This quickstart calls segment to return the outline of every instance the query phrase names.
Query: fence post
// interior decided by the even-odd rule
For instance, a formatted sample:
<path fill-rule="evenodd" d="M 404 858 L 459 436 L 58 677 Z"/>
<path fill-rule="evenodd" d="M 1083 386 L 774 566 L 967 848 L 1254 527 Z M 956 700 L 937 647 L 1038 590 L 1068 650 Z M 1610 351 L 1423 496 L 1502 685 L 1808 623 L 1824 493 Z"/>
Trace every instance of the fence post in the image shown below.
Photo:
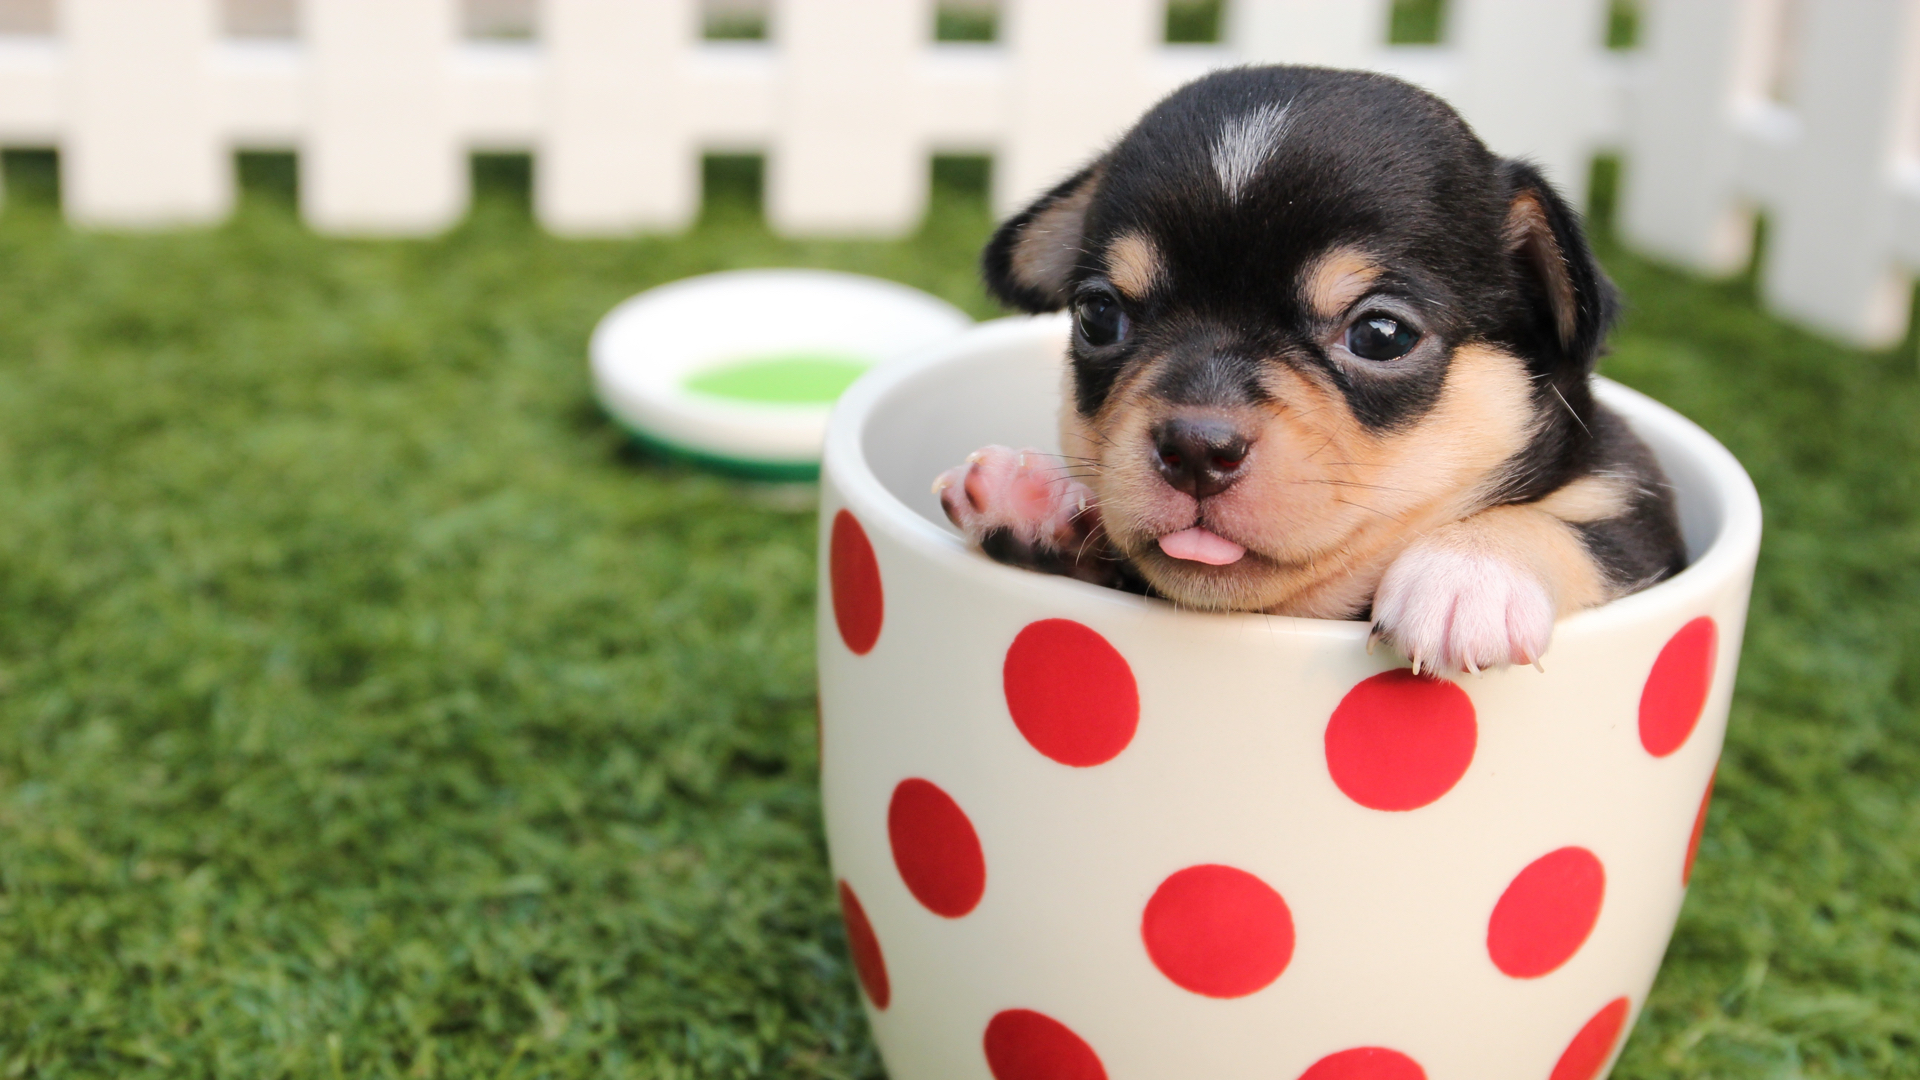
<path fill-rule="evenodd" d="M 463 214 L 470 194 L 464 149 L 454 134 L 448 59 L 458 37 L 454 0 L 322 0 L 303 5 L 307 38 L 312 55 L 309 126 L 302 147 L 300 194 L 304 216 L 317 229 L 324 232 L 399 235 L 430 233 L 451 225 Z"/>
<path fill-rule="evenodd" d="M 1762 107 L 1780 47 L 1781 0 L 1653 0 L 1642 9 L 1639 72 L 1627 113 L 1620 224 L 1624 238 L 1637 249 L 1705 274 L 1728 274 L 1744 268 L 1751 254 L 1753 211 L 1739 190 L 1740 120 Z"/>
<path fill-rule="evenodd" d="M 1454 0 L 1446 41 L 1458 56 L 1460 76 L 1454 102 L 1488 147 L 1501 154 L 1533 160 L 1576 208 L 1584 207 L 1603 106 L 1599 96 L 1608 91 L 1599 74 L 1606 22 L 1606 0 Z"/>
<path fill-rule="evenodd" d="M 540 31 L 548 76 L 548 109 L 535 169 L 535 207 L 544 226 L 559 234 L 600 235 L 684 228 L 693 220 L 699 201 L 697 152 L 684 109 L 668 106 L 693 92 L 686 79 L 686 55 L 699 39 L 698 12 L 693 0 L 545 0 Z"/>
<path fill-rule="evenodd" d="M 768 165 L 767 212 L 773 229 L 787 235 L 903 235 L 918 226 L 928 195 L 927 141 L 917 114 L 915 85 L 932 38 L 933 12 L 929 0 L 785 0 L 776 7 L 772 29 L 782 68 L 777 130 Z"/>
<path fill-rule="evenodd" d="M 208 59 L 214 42 L 216 15 L 212 0 L 65 0 L 59 13 L 68 61 L 68 126 L 62 139 L 63 198 L 68 216 L 78 224 L 107 227 L 148 227 L 217 221 L 229 212 L 233 197 L 232 167 L 217 129 Z"/>
<path fill-rule="evenodd" d="M 1150 72 L 1164 37 L 1164 0 L 1008 0 L 1001 14 L 1011 61 L 1006 125 L 993 176 L 993 202 L 997 212 L 1010 214 L 1090 160 L 1124 133 L 1157 96 Z"/>
<path fill-rule="evenodd" d="M 1770 309 L 1865 347 L 1897 343 L 1905 331 L 1911 296 L 1911 276 L 1895 266 L 1891 235 L 1894 217 L 1893 180 L 1900 153 L 1910 148 L 1915 133 L 1908 131 L 1916 72 L 1920 69 L 1920 3 L 1915 0 L 1850 0 L 1846 3 L 1807 3 L 1802 11 L 1794 104 L 1802 128 L 1777 185 L 1781 197 L 1770 226 L 1762 289 Z"/>
<path fill-rule="evenodd" d="M 1392 0 L 1240 0 L 1227 6 L 1226 39 L 1238 56 L 1248 62 L 1302 64 L 1350 68 L 1376 68 L 1387 43 Z"/>

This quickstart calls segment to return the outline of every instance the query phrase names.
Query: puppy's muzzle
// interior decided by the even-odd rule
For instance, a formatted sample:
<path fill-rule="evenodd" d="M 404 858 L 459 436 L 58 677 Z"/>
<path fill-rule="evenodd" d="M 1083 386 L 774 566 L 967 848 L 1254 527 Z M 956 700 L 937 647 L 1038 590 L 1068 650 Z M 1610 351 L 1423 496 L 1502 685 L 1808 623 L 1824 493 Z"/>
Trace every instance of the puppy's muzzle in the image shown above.
<path fill-rule="evenodd" d="M 1221 493 L 1240 480 L 1252 442 L 1228 421 L 1213 417 L 1176 417 L 1159 423 L 1151 432 L 1156 466 L 1163 479 L 1172 487 L 1198 500 Z"/>

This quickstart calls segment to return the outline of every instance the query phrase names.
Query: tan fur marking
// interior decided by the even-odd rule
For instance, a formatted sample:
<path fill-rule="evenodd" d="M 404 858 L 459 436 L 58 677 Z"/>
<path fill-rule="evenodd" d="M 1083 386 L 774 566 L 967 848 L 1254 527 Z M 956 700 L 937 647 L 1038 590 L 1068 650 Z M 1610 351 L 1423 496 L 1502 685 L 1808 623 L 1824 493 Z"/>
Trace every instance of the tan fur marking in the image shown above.
<path fill-rule="evenodd" d="M 1524 447 L 1534 424 L 1532 384 L 1522 359 L 1491 345 L 1467 345 L 1456 350 L 1443 394 L 1435 409 L 1399 440 L 1408 444 L 1409 455 L 1438 456 L 1466 474 L 1490 478 L 1496 468 Z"/>
<path fill-rule="evenodd" d="M 1322 321 L 1331 321 L 1340 317 L 1350 305 L 1363 296 L 1380 273 L 1380 267 L 1356 248 L 1340 247 L 1330 251 L 1318 259 L 1304 277 L 1303 292 L 1308 303 Z"/>
<path fill-rule="evenodd" d="M 1628 509 L 1630 491 L 1627 483 L 1618 477 L 1593 475 L 1574 480 L 1532 504 L 1537 509 L 1563 521 L 1576 524 L 1586 524 L 1618 517 Z"/>
<path fill-rule="evenodd" d="M 1532 192 L 1523 192 L 1512 201 L 1504 229 L 1505 238 L 1509 251 L 1530 261 L 1544 286 L 1553 312 L 1555 327 L 1563 345 L 1571 344 L 1576 329 L 1577 307 L 1570 271 L 1563 253 L 1553 236 L 1545 209 Z"/>
<path fill-rule="evenodd" d="M 1550 589 L 1557 617 L 1602 603 L 1610 597 L 1604 578 L 1572 526 L 1533 505 L 1499 506 L 1474 515 L 1422 539 L 1423 545 L 1444 545 L 1498 557 L 1511 564 L 1532 570 Z"/>
<path fill-rule="evenodd" d="M 1100 446 L 1090 422 L 1080 414 L 1075 403 L 1075 382 L 1071 364 L 1063 366 L 1058 424 L 1062 454 L 1070 461 L 1095 462 L 1099 460 Z"/>
<path fill-rule="evenodd" d="M 1136 232 L 1121 234 L 1109 247 L 1105 256 L 1109 278 L 1121 293 L 1132 299 L 1144 299 L 1161 279 L 1165 271 L 1158 249 L 1148 237 Z"/>
<path fill-rule="evenodd" d="M 1010 275 L 1021 284 L 1064 304 L 1066 284 L 1080 257 L 1086 212 L 1100 181 L 1101 173 L 1097 171 L 1071 192 L 1040 210 L 1023 229 L 1009 256 Z"/>

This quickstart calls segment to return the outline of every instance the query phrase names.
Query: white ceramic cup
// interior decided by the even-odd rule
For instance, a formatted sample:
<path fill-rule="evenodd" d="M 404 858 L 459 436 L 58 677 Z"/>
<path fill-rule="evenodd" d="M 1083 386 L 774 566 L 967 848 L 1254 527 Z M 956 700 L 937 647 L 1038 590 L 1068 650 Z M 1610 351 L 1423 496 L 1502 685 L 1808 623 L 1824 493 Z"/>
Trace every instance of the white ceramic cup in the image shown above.
<path fill-rule="evenodd" d="M 1680 908 L 1722 740 L 1760 534 L 1759 502 L 1745 472 L 1718 442 L 1670 409 L 1612 383 L 1600 393 L 1653 448 L 1676 487 L 1692 565 L 1668 582 L 1560 622 L 1544 664 L 1447 682 L 1414 678 L 1388 649 L 1367 654 L 1365 623 L 1176 611 L 1170 604 L 996 564 L 962 543 L 928 490 L 933 477 L 985 443 L 1054 448 L 1067 322 L 1061 317 L 987 323 L 940 349 L 870 372 L 841 399 L 829 427 L 823 472 L 819 641 L 825 816 L 832 861 L 874 1032 L 893 1080 L 1507 1080 L 1592 1080 L 1605 1074 L 1647 993 Z"/>

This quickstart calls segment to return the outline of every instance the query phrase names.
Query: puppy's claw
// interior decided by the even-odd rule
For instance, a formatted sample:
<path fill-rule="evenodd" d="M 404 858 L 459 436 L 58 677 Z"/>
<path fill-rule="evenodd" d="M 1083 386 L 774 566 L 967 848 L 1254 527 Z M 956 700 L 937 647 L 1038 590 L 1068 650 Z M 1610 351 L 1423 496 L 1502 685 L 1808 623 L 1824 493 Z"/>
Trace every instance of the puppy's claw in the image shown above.
<path fill-rule="evenodd" d="M 1540 658 L 1536 657 L 1531 659 L 1531 665 L 1540 673 L 1545 674 L 1546 670 Z"/>

